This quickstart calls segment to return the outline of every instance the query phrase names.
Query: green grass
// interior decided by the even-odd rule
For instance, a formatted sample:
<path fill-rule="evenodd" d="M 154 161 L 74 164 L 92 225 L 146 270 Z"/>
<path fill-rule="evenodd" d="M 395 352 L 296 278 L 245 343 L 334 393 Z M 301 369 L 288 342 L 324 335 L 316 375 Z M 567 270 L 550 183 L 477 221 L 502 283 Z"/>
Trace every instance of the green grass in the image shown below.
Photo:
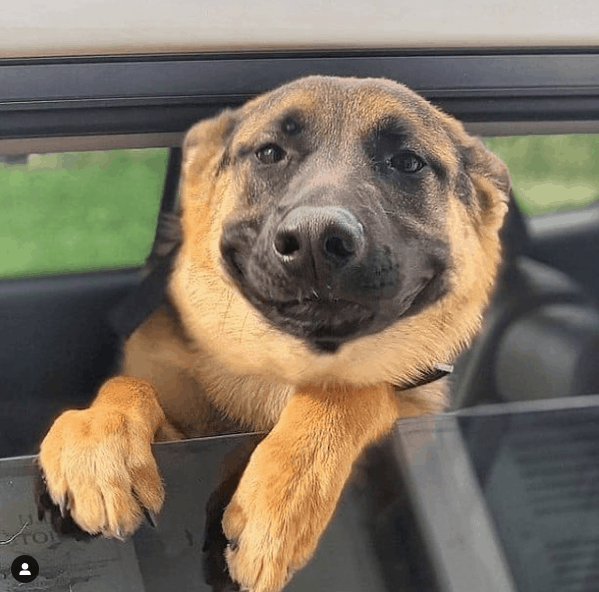
<path fill-rule="evenodd" d="M 167 151 L 163 149 L 73 153 L 31 156 L 27 165 L 18 166 L 0 165 L 0 276 L 10 277 L 135 266 L 144 262 L 152 243 L 166 165 Z"/>
<path fill-rule="evenodd" d="M 490 138 L 484 140 L 486 145 L 504 161 L 510 170 L 516 201 L 523 212 L 527 214 L 536 214 L 561 211 L 589 205 L 599 197 L 599 135 L 561 135 L 559 136 L 537 136 Z"/>
<path fill-rule="evenodd" d="M 167 152 L 163 149 L 32 155 L 27 165 L 0 165 L 0 277 L 17 277 L 78 271 L 122 268 L 142 264 L 151 248 L 166 165 Z M 586 206 L 599 198 L 599 135 L 570 135 L 491 138 L 484 141 L 509 166 L 516 198 L 521 209 L 529 215 Z"/>

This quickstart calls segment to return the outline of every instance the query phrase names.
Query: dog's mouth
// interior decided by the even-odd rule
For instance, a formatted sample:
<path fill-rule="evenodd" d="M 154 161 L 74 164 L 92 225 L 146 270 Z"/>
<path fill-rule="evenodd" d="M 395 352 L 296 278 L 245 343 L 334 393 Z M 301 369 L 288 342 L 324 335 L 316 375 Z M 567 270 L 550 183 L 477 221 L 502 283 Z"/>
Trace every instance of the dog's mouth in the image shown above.
<path fill-rule="evenodd" d="M 305 341 L 316 351 L 320 353 L 335 353 L 343 343 L 369 331 L 376 317 L 376 312 L 373 308 L 357 303 L 339 299 L 327 299 L 316 296 L 284 301 L 263 300 L 254 293 L 244 290 L 244 295 L 262 314 L 266 318 L 278 328 Z"/>
<path fill-rule="evenodd" d="M 304 340 L 316 353 L 335 354 L 344 343 L 362 336 L 378 332 L 399 319 L 409 315 L 412 308 L 418 305 L 421 296 L 433 280 L 429 280 L 424 282 L 411 294 L 399 304 L 389 310 L 376 299 L 367 304 L 342 299 L 321 297 L 317 295 L 283 301 L 264 300 L 255 292 L 244 287 L 241 292 L 261 313 L 268 320 L 279 329 Z"/>
<path fill-rule="evenodd" d="M 375 310 L 371 308 L 358 303 L 339 299 L 326 299 L 315 297 L 277 303 L 272 303 L 273 310 L 269 316 L 279 317 L 275 321 L 287 331 L 297 335 L 308 341 L 316 350 L 327 352 L 335 352 L 341 344 L 351 338 L 368 331 L 375 318 Z"/>

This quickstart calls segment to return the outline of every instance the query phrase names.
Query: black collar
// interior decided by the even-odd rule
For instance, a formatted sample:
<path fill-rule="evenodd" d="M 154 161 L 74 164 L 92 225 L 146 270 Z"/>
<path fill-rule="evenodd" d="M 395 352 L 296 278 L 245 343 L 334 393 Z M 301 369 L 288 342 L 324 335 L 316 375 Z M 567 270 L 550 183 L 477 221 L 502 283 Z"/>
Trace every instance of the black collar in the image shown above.
<path fill-rule="evenodd" d="M 435 365 L 418 379 L 411 381 L 407 381 L 394 385 L 397 390 L 405 390 L 422 386 L 443 378 L 452 373 L 454 368 L 453 365 L 439 363 Z"/>

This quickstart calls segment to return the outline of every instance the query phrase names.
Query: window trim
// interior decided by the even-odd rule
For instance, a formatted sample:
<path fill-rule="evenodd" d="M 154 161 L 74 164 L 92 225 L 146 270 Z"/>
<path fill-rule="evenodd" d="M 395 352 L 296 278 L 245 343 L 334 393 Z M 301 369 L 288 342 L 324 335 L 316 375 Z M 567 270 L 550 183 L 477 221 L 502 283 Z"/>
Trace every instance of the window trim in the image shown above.
<path fill-rule="evenodd" d="M 236 106 L 259 93 L 302 75 L 323 74 L 346 76 L 383 76 L 403 82 L 461 120 L 479 127 L 489 124 L 535 124 L 540 127 L 558 122 L 581 126 L 599 121 L 599 48 L 590 49 L 425 51 L 281 52 L 135 56 L 105 56 L 70 58 L 0 60 L 0 139 L 8 139 L 106 136 L 149 135 L 164 145 L 166 134 L 181 134 L 193 123 L 227 106 Z"/>

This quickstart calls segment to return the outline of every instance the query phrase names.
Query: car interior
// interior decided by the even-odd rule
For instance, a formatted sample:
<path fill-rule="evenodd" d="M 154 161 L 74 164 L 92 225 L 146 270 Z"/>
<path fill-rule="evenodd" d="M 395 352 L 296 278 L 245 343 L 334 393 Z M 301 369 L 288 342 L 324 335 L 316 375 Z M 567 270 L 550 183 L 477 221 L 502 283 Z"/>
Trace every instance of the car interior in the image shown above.
<path fill-rule="evenodd" d="M 596 48 L 558 49 L 494 48 L 442 49 L 401 50 L 281 50 L 0 58 L 0 161 L 9 169 L 37 154 L 156 148 L 168 150 L 152 213 L 158 227 L 159 211 L 164 217 L 175 210 L 182 135 L 193 123 L 301 75 L 382 76 L 402 82 L 464 122 L 470 132 L 485 137 L 599 133 L 599 52 Z M 594 395 L 599 392 L 599 227 L 599 208 L 593 203 L 571 210 L 529 215 L 521 210 L 516 187 L 503 233 L 505 261 L 495 295 L 485 316 L 483 331 L 457 361 L 451 381 L 452 412 L 489 405 Z M 87 406 L 101 382 L 117 370 L 120 340 L 159 302 L 165 274 L 149 274 L 142 261 L 161 236 L 148 237 L 145 254 L 138 263 L 97 269 L 41 273 L 6 273 L 0 280 L 0 458 L 35 454 L 45 432 L 62 409 Z M 431 590 L 420 565 L 421 585 L 406 590 Z M 140 288 L 154 282 L 147 298 L 139 300 Z M 385 555 L 385 544 L 374 541 Z M 414 565 L 420 560 L 412 549 Z M 406 495 L 398 490 L 388 495 Z"/>

